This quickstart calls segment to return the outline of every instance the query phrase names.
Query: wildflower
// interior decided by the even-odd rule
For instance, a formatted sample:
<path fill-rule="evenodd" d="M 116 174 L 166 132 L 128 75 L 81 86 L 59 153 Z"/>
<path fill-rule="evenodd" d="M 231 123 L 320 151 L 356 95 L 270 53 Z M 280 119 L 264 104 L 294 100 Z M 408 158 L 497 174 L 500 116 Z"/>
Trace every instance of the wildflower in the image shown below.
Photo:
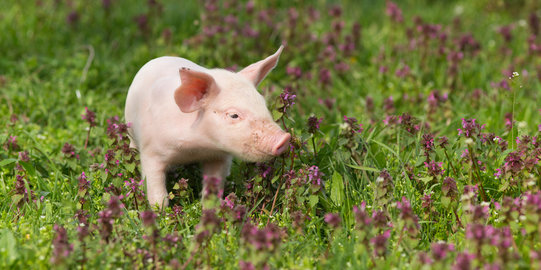
<path fill-rule="evenodd" d="M 246 261 L 240 260 L 239 263 L 239 269 L 242 270 L 255 270 L 255 266 L 251 263 Z"/>
<path fill-rule="evenodd" d="M 475 222 L 484 223 L 485 221 L 489 216 L 489 209 L 487 205 L 476 205 L 474 206 L 473 206 L 471 211 L 472 213 L 472 220 Z"/>
<path fill-rule="evenodd" d="M 68 240 L 67 232 L 65 228 L 59 225 L 55 224 L 53 228 L 55 232 L 55 236 L 52 243 L 53 245 L 53 255 L 51 258 L 51 262 L 54 264 L 58 264 L 62 262 L 65 258 L 69 256 L 73 249 L 73 244 L 70 244 Z"/>
<path fill-rule="evenodd" d="M 102 5 L 105 10 L 108 10 L 110 8 L 112 0 L 102 0 Z"/>
<path fill-rule="evenodd" d="M 363 131 L 362 124 L 357 124 L 357 120 L 356 118 L 344 116 L 344 121 L 347 125 L 346 126 L 346 130 L 349 130 L 349 134 L 354 135 L 355 133 L 359 133 Z"/>
<path fill-rule="evenodd" d="M 86 191 L 88 188 L 90 183 L 87 179 L 85 172 L 82 172 L 80 176 L 78 178 L 78 187 L 79 193 L 81 193 L 86 192 Z"/>
<path fill-rule="evenodd" d="M 437 261 L 439 261 L 444 260 L 448 252 L 454 251 L 454 245 L 452 244 L 448 244 L 443 242 L 439 242 L 437 243 L 432 243 L 431 245 L 432 257 Z"/>
<path fill-rule="evenodd" d="M 77 11 L 73 10 L 67 15 L 66 20 L 66 22 L 70 25 L 75 25 L 79 20 L 79 15 Z"/>
<path fill-rule="evenodd" d="M 302 76 L 302 71 L 300 67 L 295 67 L 289 66 L 287 67 L 286 68 L 286 73 L 296 79 L 300 79 Z"/>
<path fill-rule="evenodd" d="M 536 13 L 534 12 L 532 12 L 529 17 L 528 20 L 529 25 L 531 29 L 533 35 L 538 35 L 540 27 L 540 20 Z"/>
<path fill-rule="evenodd" d="M 341 223 L 341 219 L 339 215 L 335 213 L 327 213 L 324 218 L 325 222 L 333 228 L 335 229 L 339 227 Z"/>
<path fill-rule="evenodd" d="M 472 269 L 472 264 L 473 260 L 476 256 L 467 252 L 462 252 L 457 255 L 457 256 L 455 260 L 455 263 L 452 268 L 454 270 L 468 270 Z"/>
<path fill-rule="evenodd" d="M 394 97 L 390 96 L 383 101 L 384 105 L 384 108 L 387 113 L 392 113 L 396 110 L 395 109 L 393 98 Z"/>
<path fill-rule="evenodd" d="M 211 176 L 213 177 L 204 176 L 203 179 L 203 187 L 204 185 L 203 192 L 203 198 L 206 198 L 210 196 L 210 195 L 214 195 L 220 198 L 222 197 L 223 192 L 223 188 L 222 181 L 220 178 Z"/>
<path fill-rule="evenodd" d="M 403 114 L 399 116 L 398 122 L 401 126 L 403 128 L 408 132 L 413 135 L 417 133 L 420 129 L 420 126 L 417 124 L 419 120 L 413 117 L 409 114 L 407 113 L 403 113 Z"/>
<path fill-rule="evenodd" d="M 329 70 L 325 68 L 321 68 L 319 72 L 319 82 L 323 85 L 325 86 L 330 84 L 331 82 L 331 74 Z"/>
<path fill-rule="evenodd" d="M 360 206 L 353 206 L 353 211 L 356 223 L 358 229 L 361 229 L 369 225 L 372 221 L 372 220 L 369 214 L 367 213 L 366 208 L 366 203 L 367 202 L 363 201 Z"/>
<path fill-rule="evenodd" d="M 499 177 L 507 172 L 510 172 L 515 175 L 521 171 L 523 170 L 524 165 L 524 161 L 519 154 L 519 153 L 515 152 L 511 152 L 506 156 L 504 165 L 502 169 L 497 169 L 497 173 L 494 176 Z"/>
<path fill-rule="evenodd" d="M 29 156 L 29 152 L 25 150 L 26 151 L 19 152 L 18 154 L 19 160 L 25 162 L 29 162 L 30 160 Z"/>
<path fill-rule="evenodd" d="M 147 227 L 153 226 L 155 223 L 156 215 L 152 210 L 148 210 L 140 213 L 140 215 L 143 225 Z"/>
<path fill-rule="evenodd" d="M 314 116 L 312 116 L 308 118 L 308 131 L 309 133 L 314 134 L 319 130 L 320 126 L 321 123 L 323 119 L 322 118 L 318 118 Z"/>
<path fill-rule="evenodd" d="M 148 18 L 145 14 L 141 14 L 134 17 L 134 20 L 137 25 L 138 28 L 141 33 L 147 33 L 148 29 Z"/>
<path fill-rule="evenodd" d="M 273 223 L 269 223 L 265 228 L 259 229 L 251 223 L 249 222 L 244 225 L 244 226 L 241 232 L 241 236 L 244 242 L 252 246 L 255 250 L 260 251 L 266 251 L 271 252 L 275 251 L 278 247 L 281 241 L 281 236 L 282 234 L 279 227 Z"/>
<path fill-rule="evenodd" d="M 4 149 L 9 150 L 15 151 L 19 149 L 20 148 L 17 141 L 17 136 L 12 136 L 10 135 L 7 140 L 4 144 Z"/>
<path fill-rule="evenodd" d="M 399 218 L 406 222 L 404 229 L 408 232 L 408 234 L 412 237 L 416 237 L 419 232 L 420 225 L 419 225 L 418 221 L 418 217 L 414 214 L 409 201 L 404 197 L 403 196 L 401 201 L 397 202 L 397 208 L 400 212 Z"/>
<path fill-rule="evenodd" d="M 409 66 L 404 64 L 402 67 L 396 70 L 395 75 L 399 78 L 404 78 L 410 75 L 410 68 Z"/>
<path fill-rule="evenodd" d="M 385 231 L 385 232 L 374 237 L 370 240 L 374 248 L 374 254 L 377 256 L 384 256 L 387 250 L 387 241 L 390 237 L 390 230 Z"/>
<path fill-rule="evenodd" d="M 65 143 L 61 150 L 62 153 L 67 157 L 71 158 L 76 156 L 75 151 L 75 150 L 74 146 L 68 143 Z"/>
<path fill-rule="evenodd" d="M 435 177 L 439 175 L 444 175 L 442 174 L 446 171 L 441 167 L 443 166 L 443 162 L 439 162 L 431 161 L 429 162 L 424 162 L 425 166 L 427 169 L 427 173 L 430 175 Z"/>
<path fill-rule="evenodd" d="M 463 135 L 468 138 L 479 135 L 481 130 L 484 129 L 485 125 L 481 126 L 477 123 L 476 124 L 476 119 L 468 119 L 462 118 L 462 129 L 456 129 L 459 131 L 458 136 Z"/>
<path fill-rule="evenodd" d="M 283 106 L 280 109 L 281 112 L 285 113 L 288 108 L 289 108 L 296 103 L 294 101 L 296 97 L 296 95 L 292 93 L 292 91 L 291 87 L 285 87 L 284 90 L 284 92 L 280 94 L 280 99 L 282 103 Z"/>
<path fill-rule="evenodd" d="M 307 174 L 308 180 L 313 186 L 320 187 L 322 186 L 322 182 L 321 178 L 323 175 L 324 174 L 320 172 L 318 167 L 314 165 L 309 168 L 308 169 L 308 176 Z"/>
<path fill-rule="evenodd" d="M 87 108 L 89 107 L 85 107 L 85 114 L 83 114 L 81 115 L 83 120 L 84 120 L 88 123 L 90 127 L 92 127 L 96 126 L 96 116 L 95 112 L 92 111 Z"/>
<path fill-rule="evenodd" d="M 373 211 L 372 216 L 372 220 L 374 227 L 383 229 L 389 227 L 390 227 L 390 225 L 389 218 L 385 212 L 380 210 L 375 210 L 377 211 Z"/>
<path fill-rule="evenodd" d="M 426 156 L 428 161 L 429 155 L 434 149 L 434 135 L 429 133 L 426 133 L 425 135 L 424 133 L 421 139 L 421 143 Z"/>
<path fill-rule="evenodd" d="M 442 192 L 444 196 L 449 197 L 454 199 L 458 192 L 456 182 L 453 178 L 449 177 L 447 177 L 443 180 L 442 187 Z"/>
<path fill-rule="evenodd" d="M 433 261 L 428 255 L 426 252 L 419 252 L 418 254 L 418 258 L 419 262 L 423 265 L 430 265 L 434 262 Z"/>
<path fill-rule="evenodd" d="M 142 179 L 138 181 L 137 180 L 133 178 L 129 178 L 129 181 L 124 181 L 125 187 L 129 188 L 128 189 L 128 191 L 125 196 L 125 197 L 129 197 L 133 192 L 134 196 L 135 196 L 140 199 L 143 199 L 144 196 L 143 191 L 140 187 L 143 185 L 144 181 L 144 179 Z"/>
<path fill-rule="evenodd" d="M 386 6 L 386 15 L 390 17 L 393 22 L 397 23 L 401 23 L 403 22 L 403 18 L 402 11 L 395 3 L 391 1 L 387 1 Z"/>
<path fill-rule="evenodd" d="M 299 209 L 291 214 L 292 224 L 293 228 L 297 230 L 301 230 L 304 226 L 304 224 L 306 217 Z"/>
<path fill-rule="evenodd" d="M 438 138 L 439 142 L 438 146 L 442 148 L 446 148 L 446 147 L 448 144 L 448 138 L 446 136 L 442 136 Z"/>
<path fill-rule="evenodd" d="M 209 228 L 207 227 L 218 229 L 220 226 L 221 221 L 216 214 L 216 210 L 214 209 L 205 209 L 207 210 L 203 210 L 201 218 L 201 226 Z"/>

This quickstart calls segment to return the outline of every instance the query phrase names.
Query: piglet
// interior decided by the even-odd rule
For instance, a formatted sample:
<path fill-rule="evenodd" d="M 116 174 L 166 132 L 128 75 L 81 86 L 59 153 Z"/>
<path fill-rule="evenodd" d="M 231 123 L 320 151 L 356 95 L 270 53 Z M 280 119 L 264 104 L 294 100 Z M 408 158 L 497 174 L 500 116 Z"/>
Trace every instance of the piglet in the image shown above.
<path fill-rule="evenodd" d="M 131 124 L 129 130 L 131 146 L 139 150 L 143 176 L 146 181 L 148 202 L 152 205 L 162 208 L 168 205 L 168 195 L 165 184 L 167 168 L 177 165 L 200 162 L 204 177 L 216 177 L 223 181 L 228 176 L 233 156 L 249 162 L 261 162 L 282 154 L 288 147 L 291 136 L 276 124 L 267 108 L 263 96 L 255 89 L 271 70 L 276 66 L 283 47 L 281 46 L 276 53 L 243 69 L 237 73 L 222 69 L 207 69 L 183 58 L 175 57 L 162 57 L 151 60 L 138 71 L 129 89 L 126 101 L 125 112 L 125 120 Z"/>

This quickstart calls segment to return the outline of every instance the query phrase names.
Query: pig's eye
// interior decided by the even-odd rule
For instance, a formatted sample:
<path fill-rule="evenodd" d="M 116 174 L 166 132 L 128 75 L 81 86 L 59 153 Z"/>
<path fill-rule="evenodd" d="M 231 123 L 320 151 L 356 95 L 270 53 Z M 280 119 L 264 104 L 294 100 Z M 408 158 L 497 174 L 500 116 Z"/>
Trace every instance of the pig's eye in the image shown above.
<path fill-rule="evenodd" d="M 238 114 L 230 114 L 229 116 L 234 119 L 237 119 L 239 117 Z"/>

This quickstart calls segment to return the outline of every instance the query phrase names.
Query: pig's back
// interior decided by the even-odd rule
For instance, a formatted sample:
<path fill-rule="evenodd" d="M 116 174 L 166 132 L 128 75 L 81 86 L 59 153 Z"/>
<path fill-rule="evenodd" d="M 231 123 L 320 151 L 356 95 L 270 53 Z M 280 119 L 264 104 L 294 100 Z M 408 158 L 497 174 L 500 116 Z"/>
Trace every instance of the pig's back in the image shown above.
<path fill-rule="evenodd" d="M 137 72 L 129 89 L 126 100 L 125 111 L 125 118 L 126 122 L 131 123 L 132 127 L 129 131 L 133 140 L 134 138 L 137 145 L 139 140 L 138 132 L 144 123 L 140 123 L 146 117 L 141 117 L 152 105 L 153 100 L 157 100 L 155 94 L 162 95 L 166 92 L 172 92 L 180 86 L 180 80 L 179 69 L 184 67 L 200 71 L 207 71 L 207 69 L 196 64 L 186 59 L 178 57 L 165 56 L 154 59 L 148 62 Z M 163 93 L 152 93 L 158 91 Z"/>

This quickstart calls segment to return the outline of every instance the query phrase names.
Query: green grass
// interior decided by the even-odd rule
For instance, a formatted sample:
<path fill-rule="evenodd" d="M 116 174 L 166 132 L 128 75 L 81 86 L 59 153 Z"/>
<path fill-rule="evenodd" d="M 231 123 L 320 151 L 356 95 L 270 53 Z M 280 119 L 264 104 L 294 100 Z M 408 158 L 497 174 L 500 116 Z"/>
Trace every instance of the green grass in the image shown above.
<path fill-rule="evenodd" d="M 516 137 L 539 135 L 541 52 L 530 52 L 527 39 L 533 34 L 528 19 L 533 12 L 540 16 L 541 5 L 534 1 L 397 1 L 405 20 L 398 24 L 385 14 L 386 1 L 342 1 L 342 14 L 335 18 L 328 14 L 333 1 L 275 1 L 272 5 L 257 1 L 253 12 L 245 12 L 246 3 L 234 1 L 230 8 L 220 2 L 216 13 L 208 12 L 201 1 L 160 1 L 157 7 L 145 1 L 114 0 L 107 10 L 100 1 L 42 1 L 41 7 L 31 0 L 0 2 L 0 177 L 0 269 L 53 268 L 237 268 L 246 261 L 260 268 L 282 269 L 451 268 L 465 253 L 474 255 L 472 268 L 494 263 L 504 268 L 535 268 L 540 247 L 539 218 L 541 207 L 533 200 L 539 197 L 541 147 L 536 143 L 516 143 Z M 121 214 L 113 218 L 113 233 L 105 239 L 100 214 L 112 208 L 108 203 L 115 192 L 126 195 L 128 190 L 123 181 L 139 176 L 138 163 L 115 149 L 120 165 L 107 164 L 103 155 L 117 146 L 107 135 L 108 119 L 118 115 L 122 121 L 126 92 L 138 68 L 151 59 L 165 55 L 181 56 L 207 67 L 242 67 L 273 53 L 283 41 L 287 43 L 279 63 L 260 88 L 277 120 L 293 134 L 296 151 L 259 166 L 235 160 L 224 194 L 236 193 L 236 205 L 245 205 L 247 217 L 237 222 L 227 208 L 216 209 L 222 224 L 201 223 L 201 178 L 198 166 L 187 166 L 169 174 L 169 189 L 174 195 L 172 202 L 184 210 L 176 216 L 171 207 L 158 213 L 155 225 L 143 226 L 140 213 L 150 209 L 145 199 L 123 198 Z M 509 144 L 505 149 L 478 136 L 457 135 L 464 117 L 485 126 L 482 133 L 493 133 Z M 361 226 L 352 208 L 364 202 L 369 216 L 380 211 L 388 221 Z M 427 158 L 440 163 L 445 172 L 431 176 L 423 146 L 425 134 L 434 134 L 434 146 Z M 424 23 L 441 25 L 438 35 L 445 34 L 447 39 L 431 38 L 423 40 L 415 22 L 417 15 Z M 255 239 L 242 229 L 252 222 L 258 227 L 251 232 L 272 234 L 272 224 L 282 232 L 262 241 L 273 245 L 259 250 Z M 356 21 L 361 25 L 361 38 L 350 53 L 340 50 Z M 280 94 L 287 86 L 298 96 L 285 114 L 280 114 Z M 81 223 L 74 215 L 81 209 L 88 211 L 89 235 L 80 241 L 77 230 Z M 322 173 L 322 189 L 307 182 L 309 168 L 316 165 Z M 480 46 L 480 50 L 460 49 L 459 39 L 469 33 Z M 511 243 L 508 247 L 488 241 L 509 228 Z M 450 73 L 450 52 L 463 52 L 456 74 Z M 310 134 L 307 123 L 310 115 L 323 119 L 319 131 Z M 454 245 L 443 259 L 437 260 L 437 241 Z M 86 108 L 96 113 L 96 126 L 88 130 L 89 124 L 81 118 Z M 231 26 L 227 31 L 211 36 L 204 35 L 204 27 Z M 498 31 L 504 25 L 512 25 L 512 40 L 507 44 Z M 456 194 L 445 192 L 444 178 L 453 177 L 457 186 Z M 335 228 L 326 221 L 326 213 L 337 213 L 342 222 Z M 344 120 L 344 116 L 356 118 L 363 130 L 357 133 Z M 376 252 L 375 239 L 390 231 L 381 252 Z M 468 198 L 463 190 L 477 183 L 483 190 Z M 300 79 L 286 73 L 287 67 L 300 67 L 304 75 Z M 77 181 L 84 171 L 90 186 L 81 191 Z M 442 97 L 433 107 L 427 101 L 436 88 Z M 258 38 L 243 37 L 246 24 L 259 33 Z M 147 28 L 139 28 L 135 18 L 144 13 L 148 20 Z M 61 151 L 66 143 L 72 144 L 77 157 L 71 157 Z M 475 225 L 489 235 L 478 238 L 469 235 Z M 235 27 L 222 22 L 229 13 L 239 20 Z M 320 82 L 322 69 L 330 70 L 330 84 Z M 513 153 L 518 153 L 517 170 L 513 172 L 509 164 Z M 423 266 L 419 258 L 425 251 L 434 262 Z M 406 65 L 410 68 L 409 76 L 399 77 L 395 72 Z M 406 113 L 413 117 L 413 125 L 397 120 Z M 195 240 L 205 228 L 213 233 L 199 242 Z M 268 24 L 257 13 L 271 8 Z M 506 70 L 519 72 L 519 76 L 511 79 L 501 73 Z M 188 179 L 188 188 L 174 186 L 180 178 Z M 334 67 L 343 61 L 350 69 L 342 73 Z M 510 210 L 509 198 L 518 198 L 517 210 Z M 438 146 L 441 135 L 450 139 L 446 148 Z M 403 196 L 411 205 L 412 215 L 401 205 Z M 342 33 L 332 29 L 333 24 L 344 21 Z M 310 18 L 310 6 L 321 13 L 317 19 Z M 512 113 L 513 127 L 506 126 L 506 113 Z M 67 18 L 75 10 L 79 19 L 70 24 Z M 335 60 L 323 51 L 329 46 L 334 48 Z M 293 9 L 299 13 L 294 26 L 290 25 Z M 431 194 L 432 205 L 424 205 L 423 196 Z M 169 235 L 181 236 L 177 242 L 162 239 Z M 268 176 L 261 176 L 261 167 L 272 168 Z M 54 229 L 55 224 L 66 229 L 66 238 L 59 237 L 62 229 Z M 509 91 L 497 86 L 501 81 L 510 83 Z M 507 168 L 507 173 L 496 179 L 497 169 Z M 394 105 L 386 108 L 385 100 L 392 96 Z M 27 162 L 18 154 L 25 151 L 30 155 Z M 324 42 L 327 35 L 334 35 L 335 42 Z M 392 179 L 381 181 L 384 169 Z M 66 247 L 69 252 L 57 254 L 60 247 Z M 533 43 L 541 45 L 541 37 L 534 37 Z M 15 135 L 18 147 L 9 144 Z M 418 40 L 412 46 L 410 34 Z M 286 178 L 290 170 L 297 176 Z M 472 166 L 471 157 L 480 163 Z M 486 215 L 474 211 L 488 210 Z"/>

